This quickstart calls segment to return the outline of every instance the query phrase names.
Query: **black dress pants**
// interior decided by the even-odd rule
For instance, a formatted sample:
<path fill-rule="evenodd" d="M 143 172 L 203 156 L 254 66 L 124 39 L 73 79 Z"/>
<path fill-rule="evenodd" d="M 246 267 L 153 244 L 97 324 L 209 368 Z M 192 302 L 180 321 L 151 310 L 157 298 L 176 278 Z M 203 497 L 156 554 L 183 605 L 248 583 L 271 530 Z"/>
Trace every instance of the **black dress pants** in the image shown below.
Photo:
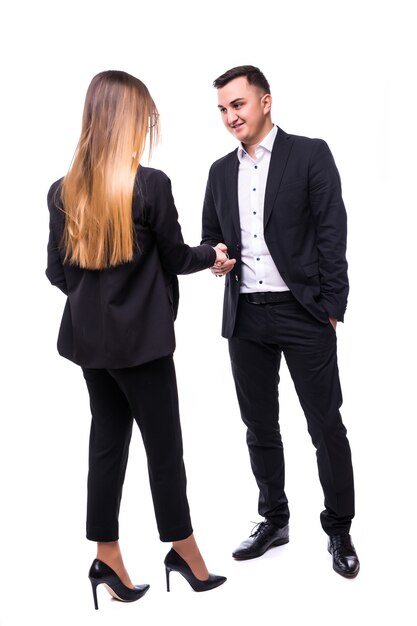
<path fill-rule="evenodd" d="M 294 300 L 271 304 L 251 304 L 241 295 L 239 301 L 238 315 L 234 336 L 228 341 L 233 373 L 242 419 L 247 427 L 247 439 L 252 469 L 259 488 L 259 514 L 282 527 L 288 523 L 289 509 L 284 487 L 285 477 L 284 455 L 278 419 L 279 415 L 278 389 L 280 360 L 283 353 L 307 422 L 308 430 L 316 450 L 319 476 L 323 490 L 325 510 L 321 514 L 322 527 L 326 533 L 348 532 L 354 515 L 354 486 L 350 447 L 339 411 L 342 401 L 337 362 L 336 335 L 332 325 L 319 322 Z"/>
<path fill-rule="evenodd" d="M 158 530 L 161 541 L 172 541 L 184 539 L 193 533 L 186 493 L 186 482 L 175 370 L 172 355 L 136 367 L 121 369 L 83 369 L 89 393 L 92 418 L 90 435 L 87 512 L 87 538 L 94 541 L 116 541 L 119 535 L 118 519 L 132 430 L 133 420 L 138 424 L 146 451 L 150 484 Z"/>

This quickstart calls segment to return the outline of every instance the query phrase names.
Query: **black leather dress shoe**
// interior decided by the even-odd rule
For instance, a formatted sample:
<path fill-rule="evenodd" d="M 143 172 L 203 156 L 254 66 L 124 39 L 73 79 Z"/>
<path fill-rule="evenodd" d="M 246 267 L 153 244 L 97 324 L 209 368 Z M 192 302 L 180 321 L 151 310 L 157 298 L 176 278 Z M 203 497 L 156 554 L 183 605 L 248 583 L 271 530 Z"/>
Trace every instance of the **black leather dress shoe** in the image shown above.
<path fill-rule="evenodd" d="M 360 566 L 359 560 L 349 534 L 345 533 L 346 534 L 334 534 L 329 536 L 328 546 L 328 550 L 333 557 L 333 569 L 339 574 L 350 579 L 356 577 L 359 572 Z"/>
<path fill-rule="evenodd" d="M 243 560 L 256 558 L 262 555 L 271 548 L 285 544 L 289 542 L 289 525 L 281 528 L 269 521 L 265 520 L 257 525 L 248 539 L 242 542 L 231 556 L 237 560 Z"/>

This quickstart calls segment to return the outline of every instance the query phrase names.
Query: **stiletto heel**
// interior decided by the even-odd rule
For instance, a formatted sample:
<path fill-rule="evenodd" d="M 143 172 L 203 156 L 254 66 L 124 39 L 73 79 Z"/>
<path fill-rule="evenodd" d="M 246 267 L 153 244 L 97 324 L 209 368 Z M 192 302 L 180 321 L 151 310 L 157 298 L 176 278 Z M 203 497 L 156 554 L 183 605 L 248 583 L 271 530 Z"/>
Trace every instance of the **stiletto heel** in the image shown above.
<path fill-rule="evenodd" d="M 95 609 L 98 610 L 97 587 L 103 583 L 111 595 L 116 599 L 123 602 L 134 602 L 143 596 L 149 588 L 149 584 L 137 585 L 133 588 L 126 587 L 114 570 L 102 561 L 95 559 L 92 564 L 89 573 L 89 577 L 92 587 Z"/>
<path fill-rule="evenodd" d="M 170 591 L 169 580 L 169 575 L 171 571 L 175 571 L 181 574 L 185 578 L 192 588 L 195 591 L 199 592 L 213 589 L 221 585 L 227 580 L 226 577 L 209 573 L 207 580 L 201 580 L 196 577 L 187 563 L 174 549 L 171 549 L 165 558 L 164 562 L 166 571 L 167 589 L 168 593 Z"/>
<path fill-rule="evenodd" d="M 97 591 L 97 583 L 93 580 L 90 577 L 90 583 L 91 581 L 93 595 L 94 601 L 95 609 L 98 610 L 98 606 Z"/>

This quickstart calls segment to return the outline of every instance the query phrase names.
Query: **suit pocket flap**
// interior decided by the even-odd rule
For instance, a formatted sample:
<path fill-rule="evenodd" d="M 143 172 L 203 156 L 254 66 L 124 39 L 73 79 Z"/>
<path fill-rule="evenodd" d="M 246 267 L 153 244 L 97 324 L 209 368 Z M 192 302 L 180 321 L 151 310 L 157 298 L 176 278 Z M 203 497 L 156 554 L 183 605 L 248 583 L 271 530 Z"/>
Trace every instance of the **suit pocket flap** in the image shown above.
<path fill-rule="evenodd" d="M 311 277 L 319 274 L 319 266 L 317 261 L 304 266 L 303 267 L 304 271 L 307 277 Z"/>

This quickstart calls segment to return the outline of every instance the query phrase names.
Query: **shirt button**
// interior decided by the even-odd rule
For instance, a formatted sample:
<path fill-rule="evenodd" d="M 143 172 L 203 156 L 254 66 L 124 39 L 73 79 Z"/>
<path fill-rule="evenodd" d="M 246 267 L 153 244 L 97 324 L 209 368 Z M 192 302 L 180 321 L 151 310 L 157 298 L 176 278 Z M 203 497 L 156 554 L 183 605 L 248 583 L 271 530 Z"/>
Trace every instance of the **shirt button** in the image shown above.
<path fill-rule="evenodd" d="M 253 211 L 253 214 L 256 215 L 256 211 Z"/>
<path fill-rule="evenodd" d="M 258 261 L 260 261 L 260 258 L 258 257 L 255 259 Z"/>
<path fill-rule="evenodd" d="M 256 169 L 259 167 L 256 165 L 253 167 Z"/>
<path fill-rule="evenodd" d="M 264 282 L 261 280 L 260 279 L 259 284 L 262 284 Z"/>
<path fill-rule="evenodd" d="M 254 237 L 257 238 L 257 235 L 255 233 Z"/>
<path fill-rule="evenodd" d="M 256 188 L 253 188 L 253 191 L 256 191 Z"/>

